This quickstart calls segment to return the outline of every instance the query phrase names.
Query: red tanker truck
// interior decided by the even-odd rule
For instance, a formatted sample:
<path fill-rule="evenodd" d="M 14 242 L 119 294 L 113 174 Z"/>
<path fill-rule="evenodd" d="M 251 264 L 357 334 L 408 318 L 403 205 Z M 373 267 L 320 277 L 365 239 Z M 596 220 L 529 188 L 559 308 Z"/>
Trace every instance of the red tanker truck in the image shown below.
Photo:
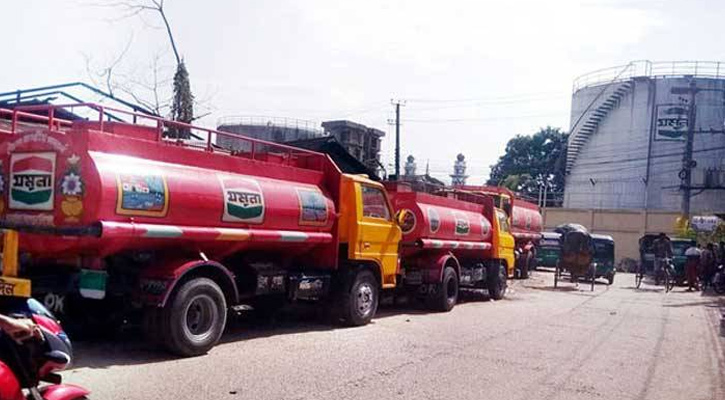
<path fill-rule="evenodd" d="M 513 254 L 508 254 L 500 245 L 501 230 L 492 199 L 450 189 L 437 190 L 433 193 L 413 191 L 408 183 L 385 183 L 395 212 L 404 212 L 405 217 L 400 224 L 403 235 L 401 243 L 401 274 L 403 286 L 425 298 L 431 308 L 440 311 L 448 311 L 456 304 L 460 288 L 487 289 L 492 298 L 501 300 L 506 290 L 507 266 L 513 263 Z"/>
<path fill-rule="evenodd" d="M 481 186 L 465 186 L 460 189 L 491 197 L 496 207 L 504 212 L 508 221 L 511 236 L 513 240 L 502 239 L 502 242 L 513 244 L 516 259 L 515 264 L 515 269 L 521 279 L 525 279 L 529 277 L 529 272 L 535 268 L 536 264 L 535 246 L 541 237 L 543 219 L 538 207 L 534 204 L 518 198 L 508 189 L 503 187 Z"/>
<path fill-rule="evenodd" d="M 407 287 L 427 296 L 436 308 L 446 310 L 455 305 L 458 285 L 487 288 L 495 299 L 504 295 L 506 274 L 513 261 L 504 262 L 497 232 L 506 221 L 486 198 L 456 193 L 438 196 L 393 189 L 395 210 L 383 185 L 358 175 L 342 174 L 330 158 L 323 154 L 135 114 L 133 124 L 106 121 L 126 112 L 89 104 L 66 106 L 36 106 L 13 109 L 8 124 L 0 124 L 0 225 L 18 246 L 6 246 L 3 253 L 5 271 L 16 271 L 32 281 L 32 294 L 69 319 L 103 323 L 141 314 L 147 333 L 175 353 L 187 356 L 205 353 L 218 341 L 224 329 L 228 309 L 247 303 L 259 308 L 286 301 L 322 301 L 331 306 L 335 319 L 352 326 L 366 324 L 376 313 L 380 291 Z M 216 147 L 212 138 L 225 134 L 240 144 L 233 151 Z M 94 121 L 59 119 L 72 114 L 98 116 Z M 400 225 L 407 226 L 402 257 L 398 250 L 402 235 Z M 168 138 L 183 132 L 204 141 Z M 14 284 L 0 277 L 0 287 Z"/>
<path fill-rule="evenodd" d="M 336 318 L 350 325 L 364 325 L 376 314 L 379 290 L 397 287 L 399 229 L 382 185 L 360 176 L 342 174 L 325 154 L 234 136 L 243 146 L 233 153 L 213 146 L 212 137 L 226 133 L 135 115 L 136 125 L 105 121 L 124 112 L 90 104 L 76 104 L 72 112 L 97 112 L 96 121 L 69 121 L 53 117 L 59 110 L 70 111 L 68 106 L 31 107 L 14 109 L 9 127 L 0 133 L 0 227 L 19 233 L 20 271 L 33 282 L 33 293 L 57 311 L 67 311 L 69 318 L 105 318 L 114 313 L 142 312 L 147 331 L 175 353 L 188 356 L 204 353 L 220 339 L 230 307 L 263 299 L 321 300 L 333 298 Z M 169 132 L 187 132 L 207 139 L 202 142 L 167 139 Z"/>

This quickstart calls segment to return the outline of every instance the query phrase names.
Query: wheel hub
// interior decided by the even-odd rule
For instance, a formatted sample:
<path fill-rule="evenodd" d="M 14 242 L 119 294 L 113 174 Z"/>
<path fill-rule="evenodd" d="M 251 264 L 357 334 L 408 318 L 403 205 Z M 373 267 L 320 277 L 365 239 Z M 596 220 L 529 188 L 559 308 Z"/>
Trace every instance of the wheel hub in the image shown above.
<path fill-rule="evenodd" d="M 374 303 L 374 290 L 369 284 L 365 283 L 360 285 L 359 285 L 356 296 L 357 308 L 358 311 L 361 316 L 367 316 L 372 310 Z"/>
<path fill-rule="evenodd" d="M 206 295 L 199 295 L 191 299 L 186 309 L 184 329 L 187 336 L 196 341 L 203 340 L 210 335 L 213 327 L 218 317 L 213 299 Z"/>

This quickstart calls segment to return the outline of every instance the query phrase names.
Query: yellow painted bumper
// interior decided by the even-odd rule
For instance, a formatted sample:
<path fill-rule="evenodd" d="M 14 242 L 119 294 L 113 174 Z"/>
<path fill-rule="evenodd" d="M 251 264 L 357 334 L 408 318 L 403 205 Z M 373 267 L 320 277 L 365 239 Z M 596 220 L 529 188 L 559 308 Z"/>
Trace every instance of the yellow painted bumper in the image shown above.
<path fill-rule="evenodd" d="M 0 277 L 0 296 L 30 297 L 31 293 L 31 281 L 26 279 L 21 279 L 17 277 L 18 273 L 18 251 L 19 235 L 17 231 L 9 230 L 3 231 L 2 266 L 2 274 Z"/>
<path fill-rule="evenodd" d="M 30 297 L 31 293 L 31 281 L 26 279 L 15 278 L 5 277 L 0 277 L 0 296 L 28 297 Z"/>

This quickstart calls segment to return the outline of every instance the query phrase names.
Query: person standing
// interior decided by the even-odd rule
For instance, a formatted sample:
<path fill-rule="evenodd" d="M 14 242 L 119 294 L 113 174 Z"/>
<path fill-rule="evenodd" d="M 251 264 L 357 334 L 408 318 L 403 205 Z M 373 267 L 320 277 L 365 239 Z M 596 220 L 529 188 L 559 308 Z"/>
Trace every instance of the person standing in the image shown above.
<path fill-rule="evenodd" d="M 660 278 L 662 274 L 662 271 L 666 264 L 666 259 L 672 259 L 673 253 L 671 242 L 669 238 L 666 234 L 662 232 L 658 236 L 653 242 L 653 247 L 655 259 L 654 267 L 655 269 L 655 283 L 659 285 Z"/>
<path fill-rule="evenodd" d="M 685 273 L 688 284 L 688 291 L 699 290 L 698 273 L 698 268 L 700 261 L 700 256 L 701 252 L 698 245 L 693 245 L 686 250 L 685 253 L 686 258 Z"/>
<path fill-rule="evenodd" d="M 702 278 L 702 286 L 703 292 L 707 286 L 711 284 L 712 277 L 714 273 L 715 269 L 715 262 L 714 247 L 712 243 L 708 243 L 706 247 L 702 251 L 700 257 L 700 267 Z"/>

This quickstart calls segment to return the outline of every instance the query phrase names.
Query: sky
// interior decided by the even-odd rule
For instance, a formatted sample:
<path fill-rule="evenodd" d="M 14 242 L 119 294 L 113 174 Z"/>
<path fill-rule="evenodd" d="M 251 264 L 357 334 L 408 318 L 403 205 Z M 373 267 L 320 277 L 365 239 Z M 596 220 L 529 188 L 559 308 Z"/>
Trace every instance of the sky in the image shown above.
<path fill-rule="evenodd" d="M 393 100 L 405 102 L 401 110 L 401 156 L 415 155 L 419 174 L 429 165 L 431 175 L 448 181 L 456 154 L 463 153 L 468 163 L 469 183 L 482 183 L 488 176 L 489 168 L 504 152 L 507 141 L 518 134 L 532 134 L 545 125 L 568 130 L 572 84 L 577 76 L 602 68 L 624 65 L 633 60 L 671 61 L 676 60 L 725 61 L 725 31 L 721 27 L 725 3 L 717 0 L 614 0 L 499 0 L 365 0 L 165 0 L 165 7 L 178 47 L 188 67 L 202 125 L 213 127 L 220 118 L 231 116 L 275 116 L 314 121 L 348 119 L 386 131 L 381 159 L 391 173 L 394 153 Z M 85 81 L 105 88 L 103 70 L 113 64 L 112 83 L 118 96 L 129 98 L 129 91 L 145 101 L 153 98 L 147 87 L 158 82 L 162 99 L 169 97 L 175 61 L 158 15 L 148 11 L 131 17 L 118 1 L 26 0 L 4 2 L 1 13 L 6 35 L 0 55 L 0 92 L 72 81 Z"/>

